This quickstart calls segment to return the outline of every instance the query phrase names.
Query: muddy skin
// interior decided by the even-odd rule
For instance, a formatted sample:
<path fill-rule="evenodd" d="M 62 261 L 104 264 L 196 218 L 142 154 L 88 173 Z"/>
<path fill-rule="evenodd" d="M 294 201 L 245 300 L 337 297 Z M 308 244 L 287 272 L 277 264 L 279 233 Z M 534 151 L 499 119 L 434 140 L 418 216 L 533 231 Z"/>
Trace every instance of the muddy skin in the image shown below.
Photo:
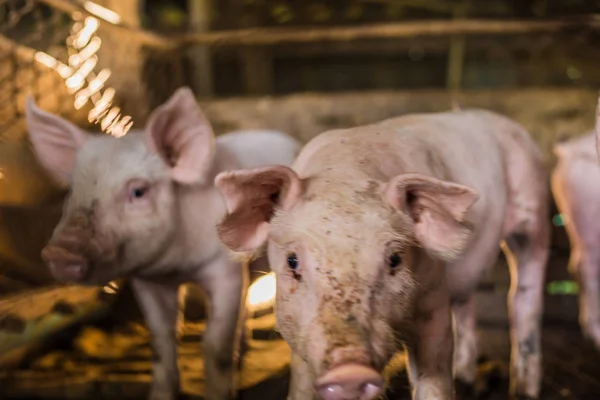
<path fill-rule="evenodd" d="M 540 328 L 544 279 L 550 230 L 547 219 L 548 194 L 541 152 L 523 127 L 503 116 L 483 110 L 457 110 L 445 113 L 408 115 L 361 127 L 328 131 L 314 138 L 303 149 L 291 168 L 276 166 L 218 174 L 214 182 L 225 198 L 228 213 L 217 229 L 222 242 L 235 251 L 250 252 L 267 242 L 270 263 L 277 276 L 277 322 L 279 331 L 291 347 L 293 354 L 290 399 L 317 399 L 374 398 L 383 391 L 382 370 L 394 354 L 406 346 L 409 356 L 409 372 L 414 399 L 453 399 L 452 364 L 459 379 L 469 385 L 475 384 L 477 352 L 473 295 L 486 269 L 492 266 L 502 249 L 507 257 L 513 283 L 509 295 L 512 349 L 511 395 L 538 398 L 541 381 Z M 281 193 L 275 201 L 270 195 L 278 184 Z M 456 345 L 453 339 L 453 314 L 456 327 Z"/>
<path fill-rule="evenodd" d="M 39 161 L 57 182 L 70 189 L 61 218 L 48 244 L 41 254 L 56 280 L 86 285 L 102 285 L 119 278 L 130 278 L 133 290 L 152 336 L 154 355 L 152 384 L 148 396 L 149 400 L 168 400 L 177 398 L 180 386 L 176 346 L 182 311 L 178 293 L 180 284 L 191 283 L 198 285 L 206 295 L 211 306 L 203 342 L 204 347 L 207 400 L 229 400 L 237 394 L 240 343 L 243 339 L 244 303 L 248 282 L 247 262 L 235 258 L 220 242 L 215 227 L 226 211 L 222 197 L 212 182 L 219 172 L 272 164 L 291 165 L 300 148 L 299 143 L 283 133 L 272 131 L 234 132 L 215 138 L 212 128 L 200 109 L 190 89 L 181 87 L 171 98 L 152 113 L 144 130 L 133 130 L 121 138 L 87 133 L 65 120 L 41 110 L 30 100 L 27 106 L 27 120 L 31 141 Z"/>

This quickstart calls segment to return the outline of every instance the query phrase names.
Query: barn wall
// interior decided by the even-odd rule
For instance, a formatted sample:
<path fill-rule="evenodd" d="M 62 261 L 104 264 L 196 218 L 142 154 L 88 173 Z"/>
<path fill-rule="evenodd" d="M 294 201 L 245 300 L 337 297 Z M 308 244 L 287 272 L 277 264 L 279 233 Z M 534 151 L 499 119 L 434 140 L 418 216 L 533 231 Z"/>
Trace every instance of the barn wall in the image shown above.
<path fill-rule="evenodd" d="M 281 97 L 266 97 L 258 99 L 237 98 L 213 101 L 202 101 L 201 105 L 218 134 L 231 130 L 250 128 L 275 128 L 291 134 L 306 142 L 319 133 L 329 129 L 343 128 L 370 123 L 407 113 L 443 111 L 450 109 L 454 98 L 445 90 L 422 90 L 418 91 L 380 91 L 333 94 L 299 94 Z M 456 97 L 462 108 L 483 108 L 493 110 L 508 116 L 523 124 L 530 132 L 542 149 L 549 167 L 554 165 L 555 160 L 551 150 L 558 135 L 577 136 L 593 127 L 598 91 L 586 89 L 537 88 L 524 90 L 465 91 Z"/>

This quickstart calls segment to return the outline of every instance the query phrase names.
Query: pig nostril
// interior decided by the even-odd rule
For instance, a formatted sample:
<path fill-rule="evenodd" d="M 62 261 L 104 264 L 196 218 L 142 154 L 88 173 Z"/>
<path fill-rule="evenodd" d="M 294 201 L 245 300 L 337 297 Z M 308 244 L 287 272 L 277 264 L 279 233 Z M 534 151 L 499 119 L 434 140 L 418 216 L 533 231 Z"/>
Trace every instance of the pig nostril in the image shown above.
<path fill-rule="evenodd" d="M 378 385 L 373 383 L 368 383 L 364 385 L 363 390 L 363 397 L 366 399 L 372 399 L 376 398 L 379 394 L 381 390 L 381 386 Z"/>
<path fill-rule="evenodd" d="M 344 396 L 343 392 L 343 388 L 339 385 L 329 385 L 322 387 L 319 389 L 319 393 L 322 399 L 325 400 L 343 400 Z"/>
<path fill-rule="evenodd" d="M 341 387 L 340 385 L 329 385 L 322 389 L 323 392 L 326 393 L 334 393 L 343 389 Z"/>
<path fill-rule="evenodd" d="M 371 368 L 358 364 L 347 364 L 335 368 L 329 371 L 317 381 L 317 389 L 322 399 L 327 400 L 345 400 L 349 399 L 368 400 L 372 400 L 376 398 L 380 395 L 384 385 L 380 374 Z"/>

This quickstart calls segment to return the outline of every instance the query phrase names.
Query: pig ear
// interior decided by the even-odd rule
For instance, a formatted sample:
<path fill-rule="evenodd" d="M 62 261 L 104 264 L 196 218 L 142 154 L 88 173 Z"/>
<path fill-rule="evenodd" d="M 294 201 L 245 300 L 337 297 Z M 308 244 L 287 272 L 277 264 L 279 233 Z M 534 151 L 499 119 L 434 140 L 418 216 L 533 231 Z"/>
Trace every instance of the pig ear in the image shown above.
<path fill-rule="evenodd" d="M 146 130 L 148 147 L 160 155 L 163 160 L 171 167 L 171 173 L 174 180 L 183 184 L 206 184 L 213 161 L 215 149 L 213 129 L 201 110 L 191 90 L 187 87 L 182 87 L 175 92 L 169 100 L 155 110 L 150 117 Z"/>
<path fill-rule="evenodd" d="M 32 98 L 28 98 L 26 105 L 26 122 L 28 127 L 30 139 L 37 157 L 41 165 L 62 185 L 68 185 L 70 180 L 71 173 L 75 165 L 76 156 L 77 152 L 89 137 L 85 132 L 70 122 L 50 113 L 40 109 Z"/>
<path fill-rule="evenodd" d="M 397 175 L 387 184 L 384 192 L 388 202 L 397 209 L 408 213 L 414 222 L 414 228 L 415 236 L 420 245 L 435 256 L 444 260 L 449 261 L 457 257 L 463 249 L 471 233 L 471 229 L 465 222 L 465 214 L 478 198 L 478 194 L 473 190 L 465 186 L 439 180 L 435 178 L 415 173 Z"/>
<path fill-rule="evenodd" d="M 288 210 L 295 204 L 301 193 L 301 181 L 295 172 L 286 166 L 271 166 L 248 170 L 240 170 L 220 173 L 215 179 L 215 185 L 220 191 L 224 199 L 227 210 L 227 215 L 217 227 L 218 234 L 222 242 L 232 250 L 242 252 L 254 250 L 260 247 L 267 239 L 269 228 L 269 223 L 276 209 Z"/>

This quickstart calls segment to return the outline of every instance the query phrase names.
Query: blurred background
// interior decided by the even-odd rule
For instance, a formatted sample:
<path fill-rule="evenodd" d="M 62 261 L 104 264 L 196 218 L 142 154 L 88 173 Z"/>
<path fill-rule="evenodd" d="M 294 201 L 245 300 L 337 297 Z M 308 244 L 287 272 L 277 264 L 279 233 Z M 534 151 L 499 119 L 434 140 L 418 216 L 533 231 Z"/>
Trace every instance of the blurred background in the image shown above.
<path fill-rule="evenodd" d="M 53 185 L 31 154 L 24 118 L 25 99 L 32 95 L 42 109 L 62 116 L 87 129 L 120 137 L 133 127 L 142 128 L 150 112 L 183 84 L 192 88 L 217 134 L 244 128 L 270 128 L 282 130 L 305 142 L 324 130 L 360 125 L 411 112 L 446 111 L 456 105 L 489 109 L 505 114 L 527 127 L 541 148 L 549 171 L 557 162 L 551 148 L 557 140 L 581 135 L 593 128 L 600 76 L 600 1 L 520 0 L 95 0 L 0 0 L 0 399 L 50 398 L 71 399 L 143 398 L 151 375 L 148 333 L 125 281 L 97 288 L 56 285 L 38 256 L 60 216 L 65 191 Z M 553 203 L 549 217 L 554 224 L 551 260 L 548 268 L 544 339 L 545 375 L 544 399 L 597 399 L 600 395 L 600 357 L 582 338 L 577 325 L 577 285 L 567 270 L 569 246 L 561 218 Z M 289 351 L 274 331 L 272 309 L 272 281 L 263 281 L 254 302 L 249 301 L 252 317 L 248 322 L 253 338 L 243 376 L 243 398 L 285 399 Z M 480 399 L 506 399 L 508 344 L 506 305 L 509 275 L 503 258 L 481 284 L 477 299 L 482 350 Z M 181 341 L 184 392 L 194 399 L 203 394 L 200 341 L 203 328 L 202 295 L 191 290 L 185 304 L 186 323 Z M 401 377 L 393 398 L 408 398 L 407 381 Z"/>

